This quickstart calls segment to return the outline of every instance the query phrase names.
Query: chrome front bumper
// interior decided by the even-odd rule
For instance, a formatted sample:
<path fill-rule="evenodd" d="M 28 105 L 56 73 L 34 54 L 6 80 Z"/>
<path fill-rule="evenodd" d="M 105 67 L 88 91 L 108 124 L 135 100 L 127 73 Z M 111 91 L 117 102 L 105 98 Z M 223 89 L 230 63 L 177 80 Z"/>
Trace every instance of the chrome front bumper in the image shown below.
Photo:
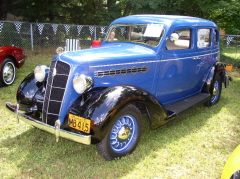
<path fill-rule="evenodd" d="M 58 120 L 55 122 L 55 126 L 51 126 L 47 124 L 37 120 L 30 116 L 24 113 L 21 113 L 17 110 L 19 110 L 19 105 L 13 105 L 9 102 L 7 102 L 6 105 L 7 108 L 16 113 L 16 117 L 19 122 L 19 118 L 17 117 L 21 116 L 22 117 L 21 120 L 22 120 L 28 124 L 45 131 L 55 135 L 56 137 L 56 141 L 58 142 L 59 137 L 60 137 L 73 141 L 84 144 L 89 145 L 91 144 L 91 135 L 83 135 L 74 133 L 64 130 L 60 129 L 61 123 L 60 125 L 60 120 Z"/>

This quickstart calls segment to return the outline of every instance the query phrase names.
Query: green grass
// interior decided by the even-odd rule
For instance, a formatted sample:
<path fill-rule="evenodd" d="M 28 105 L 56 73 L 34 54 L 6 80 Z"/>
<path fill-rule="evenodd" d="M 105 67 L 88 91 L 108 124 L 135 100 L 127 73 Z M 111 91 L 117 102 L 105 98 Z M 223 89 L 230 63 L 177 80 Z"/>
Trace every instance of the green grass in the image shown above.
<path fill-rule="evenodd" d="M 221 51 L 221 60 L 222 62 L 234 65 L 236 67 L 240 68 L 240 48 L 230 48 L 224 47 L 226 48 L 222 48 Z"/>
<path fill-rule="evenodd" d="M 43 55 L 36 53 L 28 53 L 28 59 L 24 67 L 17 71 L 17 79 L 13 85 L 6 88 L 0 88 L 0 178 L 51 178 L 55 179 L 64 178 L 91 178 L 95 179 L 102 178 L 159 178 L 163 179 L 180 178 L 184 179 L 188 178 L 201 179 L 205 178 L 212 179 L 220 178 L 224 166 L 226 161 L 236 146 L 240 144 L 240 112 L 239 108 L 240 84 L 240 76 L 238 71 L 230 72 L 234 80 L 227 89 L 223 89 L 221 98 L 218 104 L 209 108 L 201 106 L 191 111 L 179 119 L 171 122 L 155 130 L 151 130 L 145 129 L 139 144 L 135 151 L 130 155 L 118 160 L 110 161 L 105 161 L 98 153 L 94 145 L 88 146 L 62 139 L 56 144 L 54 136 L 45 132 L 28 125 L 21 121 L 16 123 L 15 115 L 5 108 L 5 101 L 16 103 L 15 97 L 18 86 L 25 76 L 32 71 L 38 63 L 49 64 L 54 54 Z"/>

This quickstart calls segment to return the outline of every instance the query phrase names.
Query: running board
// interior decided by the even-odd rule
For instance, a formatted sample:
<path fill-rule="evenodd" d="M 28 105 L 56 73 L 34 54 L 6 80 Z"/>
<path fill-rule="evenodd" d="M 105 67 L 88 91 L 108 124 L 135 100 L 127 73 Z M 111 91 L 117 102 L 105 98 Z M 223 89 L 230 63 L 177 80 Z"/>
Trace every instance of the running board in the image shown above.
<path fill-rule="evenodd" d="M 166 105 L 165 108 L 167 110 L 168 114 L 168 118 L 165 120 L 167 120 L 173 117 L 177 117 L 183 114 L 187 111 L 202 104 L 207 101 L 211 98 L 210 94 L 205 93 L 202 93 L 195 95 L 180 101 L 179 101 Z"/>

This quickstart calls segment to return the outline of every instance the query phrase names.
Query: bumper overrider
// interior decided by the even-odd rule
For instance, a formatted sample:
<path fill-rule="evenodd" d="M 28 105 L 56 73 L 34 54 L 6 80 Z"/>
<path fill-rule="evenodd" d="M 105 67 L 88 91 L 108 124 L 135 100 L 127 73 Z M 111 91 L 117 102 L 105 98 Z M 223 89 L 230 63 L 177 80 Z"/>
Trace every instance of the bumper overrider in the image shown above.
<path fill-rule="evenodd" d="M 54 126 L 49 125 L 38 120 L 34 118 L 26 113 L 23 113 L 19 112 L 19 105 L 13 105 L 9 102 L 7 102 L 6 105 L 7 108 L 12 111 L 16 113 L 16 117 L 18 122 L 19 122 L 19 116 L 20 116 L 22 121 L 35 127 L 50 133 L 55 135 L 56 139 L 56 142 L 58 142 L 59 138 L 60 137 L 73 141 L 84 144 L 89 145 L 91 144 L 91 135 L 83 135 L 74 133 L 61 129 L 61 125 L 60 120 L 58 120 L 56 121 Z"/>

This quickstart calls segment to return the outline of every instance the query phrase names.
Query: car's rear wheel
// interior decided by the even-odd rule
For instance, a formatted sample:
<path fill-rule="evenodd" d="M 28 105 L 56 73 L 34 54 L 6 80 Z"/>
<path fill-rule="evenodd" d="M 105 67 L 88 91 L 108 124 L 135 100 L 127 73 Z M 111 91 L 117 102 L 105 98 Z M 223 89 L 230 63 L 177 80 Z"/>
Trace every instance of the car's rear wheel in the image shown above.
<path fill-rule="evenodd" d="M 97 144 L 97 148 L 100 154 L 107 160 L 112 160 L 115 158 L 119 158 L 124 156 L 133 152 L 139 142 L 142 130 L 142 116 L 140 112 L 136 107 L 132 105 L 128 105 L 128 106 L 124 108 L 120 111 L 113 117 L 113 121 L 105 137 L 101 142 Z"/>
<path fill-rule="evenodd" d="M 205 106 L 211 106 L 215 104 L 219 101 L 221 95 L 222 85 L 222 81 L 220 75 L 216 75 L 213 81 L 213 85 L 210 90 L 211 90 L 210 93 L 211 93 L 211 97 L 205 104 Z"/>
<path fill-rule="evenodd" d="M 0 85 L 2 86 L 6 86 L 10 85 L 14 82 L 16 74 L 16 70 L 13 60 L 9 58 L 5 58 L 3 62 L 0 76 Z"/>

